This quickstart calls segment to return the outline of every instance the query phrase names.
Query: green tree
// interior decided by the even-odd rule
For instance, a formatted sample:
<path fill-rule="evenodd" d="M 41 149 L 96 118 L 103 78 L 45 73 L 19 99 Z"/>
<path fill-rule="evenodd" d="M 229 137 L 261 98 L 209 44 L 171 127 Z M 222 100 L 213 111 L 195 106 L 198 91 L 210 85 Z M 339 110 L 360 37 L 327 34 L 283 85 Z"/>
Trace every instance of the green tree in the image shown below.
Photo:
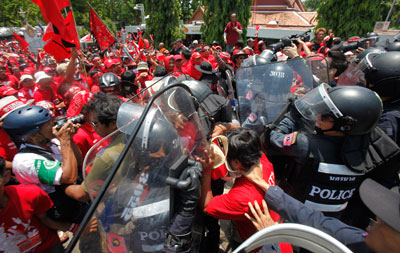
<path fill-rule="evenodd" d="M 186 23 L 187 23 L 190 19 L 195 11 L 196 11 L 200 4 L 200 0 L 190 0 L 192 1 L 184 0 L 179 0 L 181 7 L 182 11 L 182 15 L 181 18 L 185 24 Z"/>
<path fill-rule="evenodd" d="M 238 21 L 242 24 L 243 30 L 242 38 L 245 42 L 247 32 L 247 28 L 251 14 L 250 7 L 254 2 L 251 0 L 203 0 L 203 5 L 206 7 L 203 19 L 204 19 L 204 23 L 201 29 L 203 35 L 201 36 L 205 39 L 206 43 L 210 43 L 215 40 L 222 44 L 223 44 L 223 35 L 226 24 L 230 21 L 230 17 L 232 13 L 236 13 Z"/>
<path fill-rule="evenodd" d="M 390 21 L 390 28 L 400 29 L 400 2 L 398 1 L 396 1 L 393 9 L 391 13 L 390 17 L 388 21 Z M 393 2 L 392 0 L 384 0 L 382 3 L 381 13 L 382 17 L 381 15 L 380 21 L 385 21 L 388 13 L 390 9 Z"/>
<path fill-rule="evenodd" d="M 318 8 L 320 3 L 321 3 L 321 0 L 305 0 L 303 3 L 305 8 L 306 8 L 307 11 L 317 11 Z"/>
<path fill-rule="evenodd" d="M 381 17 L 381 0 L 365 0 L 361 1 L 357 0 L 349 0 L 345 1 L 341 0 L 321 0 L 321 3 L 318 9 L 318 27 L 324 27 L 327 29 L 332 29 L 335 35 L 343 38 L 347 38 L 351 36 L 365 36 L 367 32 L 372 32 L 376 21 L 378 21 Z"/>
<path fill-rule="evenodd" d="M 145 0 L 145 13 L 150 16 L 146 21 L 146 35 L 154 34 L 154 40 L 156 46 L 160 41 L 164 42 L 167 47 L 181 35 L 181 30 L 182 28 L 180 24 L 181 11 L 181 7 L 178 0 Z"/>

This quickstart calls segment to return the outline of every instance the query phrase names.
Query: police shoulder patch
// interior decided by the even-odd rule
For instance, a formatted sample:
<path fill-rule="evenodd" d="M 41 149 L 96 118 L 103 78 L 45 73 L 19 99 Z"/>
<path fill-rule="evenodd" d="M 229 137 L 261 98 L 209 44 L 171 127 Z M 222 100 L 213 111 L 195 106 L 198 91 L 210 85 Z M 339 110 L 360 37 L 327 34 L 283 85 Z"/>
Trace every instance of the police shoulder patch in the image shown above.
<path fill-rule="evenodd" d="M 283 146 L 290 146 L 296 143 L 296 140 L 298 132 L 296 132 L 286 135 L 285 136 L 283 140 Z"/>
<path fill-rule="evenodd" d="M 57 171 L 62 165 L 60 162 L 56 161 L 37 159 L 34 161 L 34 165 L 39 181 L 43 184 L 50 185 L 54 185 L 54 180 L 56 176 Z"/>

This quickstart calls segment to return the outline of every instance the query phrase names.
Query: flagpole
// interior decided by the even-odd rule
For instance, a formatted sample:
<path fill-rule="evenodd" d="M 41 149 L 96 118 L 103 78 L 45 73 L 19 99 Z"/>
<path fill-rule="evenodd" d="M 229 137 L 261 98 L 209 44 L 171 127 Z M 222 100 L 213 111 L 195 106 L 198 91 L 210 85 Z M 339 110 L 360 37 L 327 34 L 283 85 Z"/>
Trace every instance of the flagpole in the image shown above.
<path fill-rule="evenodd" d="M 75 30 L 77 35 L 78 41 L 77 43 L 81 44 L 80 43 L 80 39 L 81 39 L 78 32 L 78 28 L 77 27 L 75 18 L 72 5 L 71 0 L 70 2 L 70 7 L 73 20 L 75 26 Z M 82 60 L 81 57 L 78 57 L 79 64 L 81 69 L 83 69 L 84 75 L 87 83 L 88 79 L 88 75 L 86 71 L 86 67 L 85 69 L 83 62 L 82 64 Z"/>

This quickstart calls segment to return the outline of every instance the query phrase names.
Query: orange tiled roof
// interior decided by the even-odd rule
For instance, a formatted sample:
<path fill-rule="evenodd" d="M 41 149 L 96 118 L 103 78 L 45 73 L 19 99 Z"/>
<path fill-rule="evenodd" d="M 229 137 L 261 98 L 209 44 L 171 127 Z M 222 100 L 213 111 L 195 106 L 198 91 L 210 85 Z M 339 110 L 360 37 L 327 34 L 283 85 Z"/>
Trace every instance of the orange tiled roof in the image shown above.
<path fill-rule="evenodd" d="M 314 20 L 308 13 L 304 16 L 297 12 L 293 11 L 289 11 L 287 12 L 280 12 L 252 13 L 252 18 L 251 16 L 250 22 L 252 26 L 259 25 L 267 25 L 271 21 L 279 21 L 279 27 L 309 27 L 313 26 Z"/>

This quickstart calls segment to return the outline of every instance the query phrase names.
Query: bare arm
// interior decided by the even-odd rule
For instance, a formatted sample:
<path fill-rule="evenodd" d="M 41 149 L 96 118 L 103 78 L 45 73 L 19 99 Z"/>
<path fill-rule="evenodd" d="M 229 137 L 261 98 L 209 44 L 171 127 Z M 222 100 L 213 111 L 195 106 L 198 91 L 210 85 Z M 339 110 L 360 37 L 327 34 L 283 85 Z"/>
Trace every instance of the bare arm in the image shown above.
<path fill-rule="evenodd" d="M 73 147 L 74 145 L 72 137 L 75 133 L 79 125 L 73 125 L 70 121 L 62 127 L 58 132 L 54 126 L 53 129 L 53 133 L 56 138 L 60 140 L 60 147 L 62 158 L 63 158 L 62 167 L 63 172 L 60 180 L 61 184 L 72 184 L 77 180 L 78 176 L 78 166 L 77 159 L 74 153 Z"/>
<path fill-rule="evenodd" d="M 69 185 L 65 190 L 66 195 L 74 199 L 82 202 L 86 202 L 90 200 L 90 198 L 89 194 L 85 191 L 81 185 Z"/>
<path fill-rule="evenodd" d="M 71 52 L 71 56 L 70 61 L 67 67 L 66 72 L 65 80 L 68 82 L 72 82 L 74 79 L 74 75 L 76 68 L 75 63 L 76 65 L 75 60 L 77 59 L 78 55 L 78 53 L 76 49 L 74 47 Z"/>
<path fill-rule="evenodd" d="M 211 151 L 205 150 L 205 157 L 204 159 L 198 158 L 197 159 L 202 165 L 203 169 L 202 184 L 201 191 L 201 195 L 199 204 L 201 209 L 205 212 L 208 205 L 213 198 L 213 196 L 211 188 L 211 172 L 213 164 L 214 158 L 214 153 L 212 148 Z"/>
<path fill-rule="evenodd" d="M 71 222 L 66 222 L 56 221 L 47 216 L 45 211 L 45 213 L 41 214 L 36 216 L 39 220 L 41 223 L 54 230 L 68 231 L 72 224 Z"/>

